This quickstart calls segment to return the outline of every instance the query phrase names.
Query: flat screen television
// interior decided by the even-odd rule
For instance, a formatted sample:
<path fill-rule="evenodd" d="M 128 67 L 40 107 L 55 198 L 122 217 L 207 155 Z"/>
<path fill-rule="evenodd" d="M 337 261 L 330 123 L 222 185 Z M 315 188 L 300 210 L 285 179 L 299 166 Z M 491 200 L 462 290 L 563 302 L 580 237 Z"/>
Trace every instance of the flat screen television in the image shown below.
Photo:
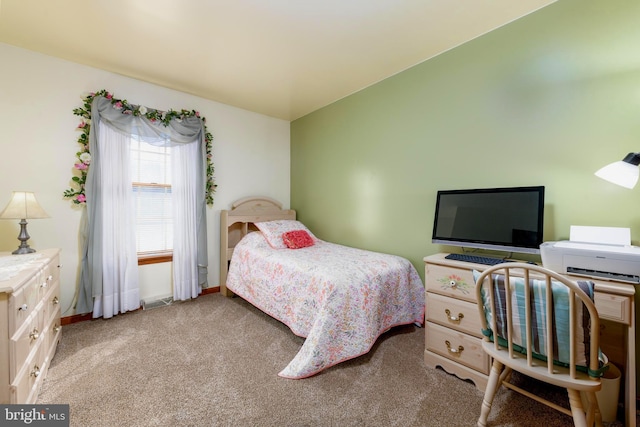
<path fill-rule="evenodd" d="M 539 246 L 543 242 L 544 186 L 523 187 L 496 188 L 438 191 L 437 195 L 432 242 L 439 244 L 491 250 L 535 254 L 540 254 Z"/>

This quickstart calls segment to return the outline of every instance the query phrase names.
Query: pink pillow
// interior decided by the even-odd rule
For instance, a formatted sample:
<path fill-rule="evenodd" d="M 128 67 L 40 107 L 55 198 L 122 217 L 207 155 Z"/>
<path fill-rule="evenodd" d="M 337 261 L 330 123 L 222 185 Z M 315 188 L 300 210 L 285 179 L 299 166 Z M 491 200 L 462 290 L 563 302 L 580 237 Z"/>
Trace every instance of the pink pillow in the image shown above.
<path fill-rule="evenodd" d="M 294 230 L 287 232 L 283 233 L 282 238 L 285 245 L 290 249 L 295 249 L 308 247 L 314 245 L 314 241 L 306 230 Z"/>

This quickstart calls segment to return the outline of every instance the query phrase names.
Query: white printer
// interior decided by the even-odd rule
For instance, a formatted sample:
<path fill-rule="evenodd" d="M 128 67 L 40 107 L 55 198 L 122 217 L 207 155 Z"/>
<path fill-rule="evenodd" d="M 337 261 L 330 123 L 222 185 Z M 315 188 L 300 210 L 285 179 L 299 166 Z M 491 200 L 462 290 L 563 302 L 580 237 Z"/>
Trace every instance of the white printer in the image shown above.
<path fill-rule="evenodd" d="M 540 245 L 540 250 L 543 267 L 547 268 L 562 274 L 569 274 L 598 279 L 619 281 L 636 284 L 640 283 L 640 247 L 625 245 L 615 245 L 595 243 L 587 243 L 571 241 L 558 241 L 554 242 L 546 242 Z"/>

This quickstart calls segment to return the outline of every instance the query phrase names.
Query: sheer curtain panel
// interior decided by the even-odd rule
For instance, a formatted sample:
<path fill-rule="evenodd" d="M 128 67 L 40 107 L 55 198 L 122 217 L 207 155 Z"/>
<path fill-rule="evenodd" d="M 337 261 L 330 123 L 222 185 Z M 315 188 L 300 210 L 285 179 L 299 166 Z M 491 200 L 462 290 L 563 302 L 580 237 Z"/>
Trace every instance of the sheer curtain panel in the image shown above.
<path fill-rule="evenodd" d="M 198 264 L 189 261 L 195 258 L 198 250 L 197 234 L 198 212 L 195 208 L 198 194 L 202 194 L 203 189 L 198 187 L 192 171 L 193 165 L 197 164 L 198 154 L 197 144 L 184 144 L 173 149 L 172 156 L 172 188 L 174 228 L 173 285 L 174 300 L 185 300 L 196 297 L 200 294 L 202 290 L 198 279 Z"/>
<path fill-rule="evenodd" d="M 140 307 L 136 250 L 134 225 L 135 221 L 130 170 L 130 137 L 113 129 L 109 126 L 100 126 L 96 149 L 100 152 L 100 163 L 91 166 L 104 169 L 100 176 L 100 185 L 103 197 L 108 203 L 101 204 L 102 235 L 110 238 L 102 238 L 102 266 L 103 284 L 101 294 L 94 295 L 93 310 L 93 317 L 109 318 L 119 313 L 134 310 Z"/>

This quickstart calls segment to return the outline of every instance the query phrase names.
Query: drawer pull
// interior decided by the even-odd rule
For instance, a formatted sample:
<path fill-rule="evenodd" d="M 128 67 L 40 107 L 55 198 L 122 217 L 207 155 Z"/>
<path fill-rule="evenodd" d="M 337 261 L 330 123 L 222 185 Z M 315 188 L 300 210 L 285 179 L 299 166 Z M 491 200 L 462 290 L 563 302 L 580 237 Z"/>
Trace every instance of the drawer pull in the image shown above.
<path fill-rule="evenodd" d="M 451 345 L 449 341 L 445 341 L 445 344 L 449 353 L 457 355 L 460 355 L 464 349 L 464 347 L 460 345 L 457 349 L 453 348 L 451 348 Z"/>
<path fill-rule="evenodd" d="M 452 316 L 450 311 L 449 309 L 445 309 L 445 312 L 449 319 L 450 320 L 453 322 L 460 322 L 464 317 L 463 313 L 458 313 L 458 316 Z"/>
<path fill-rule="evenodd" d="M 41 285 L 41 288 L 47 288 L 48 283 L 47 282 L 43 282 Z"/>
<path fill-rule="evenodd" d="M 55 305 L 59 304 L 59 300 L 57 296 L 53 298 L 52 303 Z"/>
<path fill-rule="evenodd" d="M 39 337 L 39 332 L 37 328 L 34 328 L 32 332 L 30 332 L 29 336 L 32 341 L 34 341 L 38 339 Z"/>
<path fill-rule="evenodd" d="M 37 378 L 40 374 L 40 366 L 39 368 L 36 364 L 30 374 L 33 377 Z"/>
<path fill-rule="evenodd" d="M 51 275 L 49 275 L 46 280 L 49 281 L 51 281 L 53 278 L 53 276 Z"/>
<path fill-rule="evenodd" d="M 53 328 L 53 332 L 56 333 L 61 329 L 61 326 L 60 326 L 56 324 Z"/>
<path fill-rule="evenodd" d="M 26 311 L 28 310 L 28 306 L 25 302 L 25 304 L 22 304 L 18 309 L 18 311 Z"/>

